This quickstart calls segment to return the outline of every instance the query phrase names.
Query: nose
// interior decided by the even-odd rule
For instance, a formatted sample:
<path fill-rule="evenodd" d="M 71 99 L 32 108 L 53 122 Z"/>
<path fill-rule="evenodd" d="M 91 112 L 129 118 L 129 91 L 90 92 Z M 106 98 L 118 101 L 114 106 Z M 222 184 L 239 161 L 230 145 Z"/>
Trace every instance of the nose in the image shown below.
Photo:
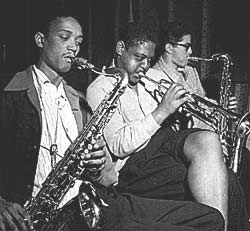
<path fill-rule="evenodd" d="M 144 69 L 148 68 L 148 67 L 150 64 L 150 60 L 147 58 L 145 58 L 141 61 L 140 66 Z"/>
<path fill-rule="evenodd" d="M 189 55 L 192 55 L 192 47 L 189 47 L 189 49 L 187 51 Z"/>
<path fill-rule="evenodd" d="M 77 43 L 75 41 L 71 41 L 68 45 L 67 49 L 72 51 L 75 52 L 77 51 L 78 47 Z"/>

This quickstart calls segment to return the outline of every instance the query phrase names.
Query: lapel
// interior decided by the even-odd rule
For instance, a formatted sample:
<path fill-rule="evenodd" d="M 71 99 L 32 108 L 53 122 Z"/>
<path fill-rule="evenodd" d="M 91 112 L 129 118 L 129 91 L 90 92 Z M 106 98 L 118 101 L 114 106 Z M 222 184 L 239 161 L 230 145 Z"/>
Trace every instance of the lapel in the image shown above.
<path fill-rule="evenodd" d="M 27 94 L 29 99 L 36 109 L 38 113 L 40 123 L 40 127 L 42 122 L 41 109 L 40 103 L 36 89 L 33 82 L 32 70 L 32 66 L 31 66 L 22 72 L 20 72 L 15 75 L 4 89 L 4 91 L 27 91 Z M 65 92 L 66 95 L 69 101 L 72 108 L 72 110 L 76 120 L 79 133 L 81 131 L 84 124 L 86 123 L 87 119 L 86 111 L 88 111 L 89 106 L 87 106 L 88 104 L 83 95 L 83 94 L 78 91 L 77 91 L 70 86 L 64 81 L 63 81 Z M 81 105 L 83 106 L 83 110 L 81 110 L 80 103 L 81 100 Z"/>
<path fill-rule="evenodd" d="M 28 97 L 36 109 L 38 113 L 40 124 L 41 127 L 41 109 L 39 100 L 37 92 L 33 83 L 32 70 L 32 65 L 25 70 L 16 74 L 4 89 L 4 91 L 22 91 L 26 90 L 27 92 Z"/>

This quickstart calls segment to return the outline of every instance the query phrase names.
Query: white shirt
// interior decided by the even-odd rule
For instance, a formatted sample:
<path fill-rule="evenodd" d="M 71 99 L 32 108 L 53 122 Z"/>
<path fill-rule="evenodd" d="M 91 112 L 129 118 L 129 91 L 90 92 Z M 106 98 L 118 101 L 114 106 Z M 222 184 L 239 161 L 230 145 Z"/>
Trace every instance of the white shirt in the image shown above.
<path fill-rule="evenodd" d="M 33 192 L 32 195 L 35 196 L 41 188 L 44 181 L 52 169 L 52 160 L 55 160 L 56 164 L 60 160 L 71 143 L 75 140 L 78 135 L 78 130 L 75 118 L 73 114 L 71 106 L 67 98 L 64 90 L 63 83 L 60 83 L 58 87 L 51 83 L 47 76 L 41 71 L 34 66 L 33 67 L 33 78 L 34 84 L 38 93 L 41 108 L 42 120 L 42 133 L 39 154 L 37 167 L 35 176 Z M 79 184 L 80 186 L 80 180 L 69 191 L 66 195 L 61 203 L 61 207 L 69 200 L 78 194 Z M 56 144 L 58 148 L 58 155 L 51 157 L 49 150 L 52 144 Z"/>
<path fill-rule="evenodd" d="M 104 136 L 109 148 L 113 154 L 120 158 L 117 162 L 115 168 L 119 171 L 124 165 L 129 155 L 140 150 L 146 146 L 150 139 L 160 127 L 160 126 L 154 119 L 151 113 L 157 106 L 157 103 L 145 89 L 142 84 L 138 84 L 138 95 L 136 95 L 135 91 L 128 87 L 118 101 L 118 107 L 111 119 L 104 129 Z M 87 101 L 94 111 L 106 94 L 114 88 L 115 79 L 101 75 L 94 81 L 90 85 L 87 90 Z"/>

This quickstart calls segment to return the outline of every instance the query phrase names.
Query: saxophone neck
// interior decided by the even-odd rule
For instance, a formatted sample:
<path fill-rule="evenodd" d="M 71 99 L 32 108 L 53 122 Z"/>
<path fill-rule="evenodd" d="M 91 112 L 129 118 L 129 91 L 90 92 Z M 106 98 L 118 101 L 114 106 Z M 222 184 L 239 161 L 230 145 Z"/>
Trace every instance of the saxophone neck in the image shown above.
<path fill-rule="evenodd" d="M 224 53 L 217 53 L 212 55 L 212 59 L 215 61 L 217 61 L 221 60 L 229 64 L 229 65 L 233 65 L 232 59 L 231 58 L 228 54 Z"/>
<path fill-rule="evenodd" d="M 227 62 L 231 65 L 233 65 L 231 58 L 228 54 L 222 53 L 217 53 L 213 54 L 210 58 L 206 58 L 191 56 L 188 58 L 188 61 L 193 62 L 216 62 L 220 60 L 222 60 Z"/>
<path fill-rule="evenodd" d="M 112 77 L 116 78 L 117 80 L 118 81 L 119 81 L 125 85 L 129 84 L 128 83 L 128 74 L 123 68 L 113 67 L 111 68 L 109 68 L 105 70 L 106 73 Z"/>
<path fill-rule="evenodd" d="M 86 59 L 85 59 L 81 57 L 76 57 L 74 60 L 74 62 L 76 66 L 77 69 L 82 70 L 90 70 L 95 73 L 101 75 L 112 77 L 116 79 L 121 84 L 125 87 L 127 86 L 128 82 L 128 74 L 124 69 L 116 67 L 107 68 L 103 68 L 101 69 L 97 68 Z"/>

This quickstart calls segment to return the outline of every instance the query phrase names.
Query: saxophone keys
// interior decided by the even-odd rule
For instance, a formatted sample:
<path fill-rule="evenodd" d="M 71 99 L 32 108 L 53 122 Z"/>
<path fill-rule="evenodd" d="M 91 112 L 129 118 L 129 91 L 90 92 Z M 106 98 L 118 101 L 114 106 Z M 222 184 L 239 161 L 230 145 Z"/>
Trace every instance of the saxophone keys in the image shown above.
<path fill-rule="evenodd" d="M 82 159 L 79 163 L 80 167 L 84 167 L 85 163 Z"/>
<path fill-rule="evenodd" d="M 85 143 L 84 141 L 82 142 L 81 142 L 79 146 L 80 146 L 80 148 L 84 147 Z"/>
<path fill-rule="evenodd" d="M 84 149 L 83 153 L 86 154 L 88 154 L 90 151 L 91 150 L 85 149 Z"/>
<path fill-rule="evenodd" d="M 93 145 L 92 144 L 88 144 L 87 147 L 87 148 L 90 152 L 93 148 Z"/>

